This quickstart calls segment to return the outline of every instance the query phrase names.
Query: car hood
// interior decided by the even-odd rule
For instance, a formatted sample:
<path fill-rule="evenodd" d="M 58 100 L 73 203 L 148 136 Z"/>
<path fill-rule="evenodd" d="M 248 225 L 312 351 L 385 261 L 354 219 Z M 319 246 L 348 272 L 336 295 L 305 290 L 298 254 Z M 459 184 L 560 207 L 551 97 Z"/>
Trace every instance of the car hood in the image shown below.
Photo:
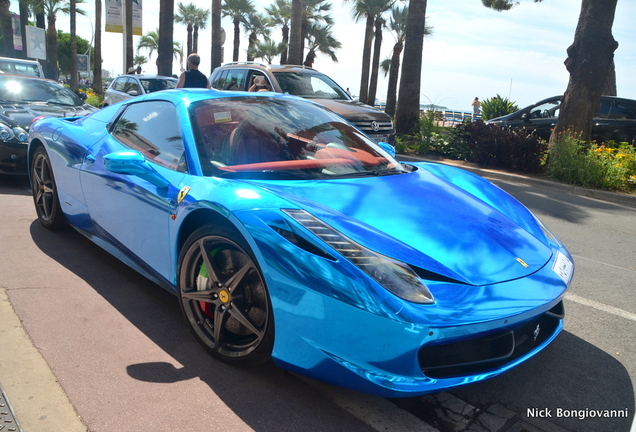
<path fill-rule="evenodd" d="M 83 116 L 95 111 L 97 109 L 85 104 L 81 106 L 73 106 L 51 105 L 43 102 L 41 103 L 5 103 L 0 106 L 0 115 L 10 119 L 18 125 L 28 130 L 34 118 L 40 116 L 65 117 L 70 117 Z"/>
<path fill-rule="evenodd" d="M 349 100 L 339 100 L 315 98 L 307 98 L 315 102 L 328 108 L 349 120 L 376 120 L 387 121 L 391 119 L 386 113 L 370 106 L 357 101 Z"/>
<path fill-rule="evenodd" d="M 390 176 L 305 182 L 257 182 L 263 187 L 279 197 L 311 213 L 350 238 L 374 251 L 458 282 L 474 285 L 485 285 L 521 278 L 537 271 L 550 260 L 552 252 L 538 222 L 528 210 L 502 190 L 482 179 L 476 180 L 467 189 L 475 186 L 486 191 L 478 196 L 427 169 L 420 169 L 415 172 Z"/>

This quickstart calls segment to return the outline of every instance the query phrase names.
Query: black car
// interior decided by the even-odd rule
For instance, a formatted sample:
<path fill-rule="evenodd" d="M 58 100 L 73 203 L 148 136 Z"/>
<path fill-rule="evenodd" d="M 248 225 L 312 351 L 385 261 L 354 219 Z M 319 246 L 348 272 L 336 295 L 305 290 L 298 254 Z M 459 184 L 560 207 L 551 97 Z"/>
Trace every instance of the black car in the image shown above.
<path fill-rule="evenodd" d="M 28 170 L 26 161 L 28 132 L 34 119 L 47 116 L 62 117 L 76 117 L 83 116 L 97 109 L 87 104 L 70 90 L 54 81 L 45 79 L 21 76 L 0 75 L 0 174 L 27 174 Z"/>
<path fill-rule="evenodd" d="M 636 138 L 636 101 L 632 100 L 609 96 L 602 96 L 600 107 L 593 118 L 592 133 L 592 140 L 600 143 L 609 141 L 633 143 Z M 557 122 L 560 109 L 562 96 L 553 96 L 511 114 L 487 121 L 488 122 L 510 127 L 517 130 L 524 129 L 529 132 L 534 132 L 539 138 L 548 140 Z"/>

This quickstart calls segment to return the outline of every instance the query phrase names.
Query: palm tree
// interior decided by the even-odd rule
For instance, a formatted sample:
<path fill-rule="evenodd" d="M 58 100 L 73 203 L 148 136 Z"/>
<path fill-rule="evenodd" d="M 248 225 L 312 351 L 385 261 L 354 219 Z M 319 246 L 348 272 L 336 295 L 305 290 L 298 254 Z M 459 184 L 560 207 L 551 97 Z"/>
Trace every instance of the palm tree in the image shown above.
<path fill-rule="evenodd" d="M 373 56 L 371 64 L 371 73 L 367 98 L 367 103 L 373 106 L 375 105 L 379 67 L 380 54 L 383 36 L 383 28 L 387 22 L 381 16 L 377 16 L 375 20 L 374 47 L 373 52 Z"/>
<path fill-rule="evenodd" d="M 70 14 L 70 5 L 68 0 L 43 0 L 34 4 L 34 9 L 36 13 L 42 12 L 46 17 L 47 22 L 46 39 L 46 51 L 47 59 L 45 73 L 46 77 L 57 81 L 59 77 L 59 70 L 57 65 L 58 61 L 58 51 L 56 21 L 58 13 Z M 86 15 L 83 10 L 77 8 L 76 12 L 82 15 Z M 76 0 L 76 4 L 84 3 L 84 0 Z"/>
<path fill-rule="evenodd" d="M 137 52 L 142 49 L 144 49 L 148 51 L 150 58 L 154 52 L 158 52 L 159 48 L 159 29 L 149 32 L 141 37 L 137 46 Z M 173 40 L 171 56 L 171 62 L 173 57 L 181 61 L 182 63 L 183 52 L 181 44 Z M 156 62 L 157 67 L 159 67 L 159 59 L 157 59 Z M 158 73 L 162 76 L 164 74 Z"/>
<path fill-rule="evenodd" d="M 248 14 L 255 13 L 255 8 L 252 0 L 225 0 L 222 12 L 223 16 L 231 18 L 234 25 L 233 60 L 234 62 L 238 61 L 240 42 L 240 24 L 245 22 Z"/>
<path fill-rule="evenodd" d="M 338 62 L 334 50 L 340 48 L 342 44 L 333 36 L 330 25 L 323 25 L 315 23 L 310 23 L 307 30 L 308 52 L 304 64 L 305 66 L 312 67 L 315 60 L 317 51 L 328 55 L 333 62 Z"/>
<path fill-rule="evenodd" d="M 193 45 L 192 48 L 193 52 L 198 52 L 198 43 L 199 29 L 206 29 L 207 25 L 208 18 L 210 14 L 210 10 L 197 8 L 197 12 L 194 19 L 193 24 L 193 36 L 192 41 Z"/>
<path fill-rule="evenodd" d="M 158 68 L 158 74 L 161 75 L 168 76 L 172 75 L 172 66 L 174 51 L 173 34 L 174 12 L 174 0 L 160 0 L 159 27 L 160 28 L 157 52 L 158 52 L 157 64 Z"/>
<path fill-rule="evenodd" d="M 265 60 L 268 64 L 272 64 L 273 60 L 276 56 L 280 55 L 287 50 L 287 45 L 283 42 L 278 43 L 274 41 L 267 37 L 264 37 L 264 42 L 256 41 L 255 45 L 251 53 L 251 57 L 255 59 L 261 58 Z"/>
<path fill-rule="evenodd" d="M 101 42 L 101 31 L 102 9 L 101 0 L 95 0 L 95 33 L 94 54 L 93 77 L 92 89 L 98 94 L 103 94 L 102 77 L 102 65 Z"/>
<path fill-rule="evenodd" d="M 421 76 L 423 41 L 426 29 L 425 18 L 427 0 L 410 0 L 408 8 L 409 12 L 407 21 L 403 61 L 395 120 L 396 132 L 401 135 L 413 135 L 419 127 L 419 99 L 421 87 Z"/>
<path fill-rule="evenodd" d="M 211 59 L 211 73 L 215 68 L 220 66 L 223 60 L 223 51 L 222 42 L 223 34 L 221 26 L 222 4 L 222 0 L 212 0 L 211 17 Z"/>
<path fill-rule="evenodd" d="M 291 0 L 275 0 L 273 4 L 265 8 L 266 12 L 269 14 L 268 25 L 272 27 L 280 26 L 282 33 L 282 43 L 287 47 L 289 45 L 289 27 L 291 20 Z M 281 57 L 280 64 L 287 64 L 287 49 L 286 47 L 285 50 L 280 53 Z"/>
<path fill-rule="evenodd" d="M 248 14 L 243 24 L 244 29 L 248 35 L 248 40 L 247 61 L 252 61 L 255 59 L 251 54 L 253 51 L 259 35 L 261 35 L 269 37 L 270 31 L 267 27 L 267 19 L 263 14 L 257 13 Z"/>
<path fill-rule="evenodd" d="M 322 23 L 331 26 L 334 22 L 330 15 L 332 4 L 330 3 L 325 3 L 326 0 L 303 0 L 304 7 L 302 19 L 302 35 L 303 37 L 301 41 L 301 54 L 304 53 L 304 43 L 308 35 L 308 28 L 311 23 Z"/>
<path fill-rule="evenodd" d="M 376 18 L 380 17 L 383 13 L 389 10 L 393 5 L 395 0 L 356 0 L 352 8 L 353 17 L 356 22 L 364 18 L 366 22 L 365 27 L 365 33 L 363 49 L 361 79 L 360 83 L 359 100 L 364 103 L 368 102 L 368 95 L 371 64 L 371 57 L 372 45 L 374 37 L 374 30 Z"/>
<path fill-rule="evenodd" d="M 392 32 L 396 41 L 392 51 L 392 55 L 387 64 L 382 66 L 386 76 L 388 72 L 389 78 L 387 91 L 385 112 L 391 116 L 395 115 L 395 111 L 397 96 L 397 88 L 400 66 L 400 57 L 404 47 L 404 42 L 406 34 L 406 27 L 408 15 L 408 7 L 394 7 L 389 22 L 389 28 Z M 426 26 L 424 34 L 428 35 L 432 34 L 432 27 Z"/>
<path fill-rule="evenodd" d="M 178 12 L 175 16 L 175 22 L 186 25 L 187 35 L 186 43 L 187 49 L 187 55 L 195 51 L 193 49 L 193 31 L 194 23 L 198 18 L 199 13 L 200 9 L 192 3 L 185 5 L 180 1 L 177 6 L 178 8 Z"/>
<path fill-rule="evenodd" d="M 290 37 L 288 59 L 288 63 L 297 65 L 301 64 L 303 52 L 302 46 L 304 37 L 303 35 L 302 28 L 304 4 L 304 0 L 292 0 L 292 13 L 290 23 L 291 27 L 290 32 Z"/>
<path fill-rule="evenodd" d="M 133 0 L 125 0 L 125 18 L 124 34 L 126 51 L 125 52 L 125 59 L 123 67 L 123 73 L 130 73 L 130 70 L 133 66 L 134 51 L 133 42 Z"/>
<path fill-rule="evenodd" d="M 13 37 L 11 15 L 10 8 L 11 4 L 10 0 L 0 0 L 0 25 L 2 40 L 2 55 L 10 57 L 14 57 Z"/>
<path fill-rule="evenodd" d="M 133 60 L 133 64 L 138 66 L 142 66 L 148 62 L 148 58 L 142 55 L 136 55 Z"/>
<path fill-rule="evenodd" d="M 70 50 L 70 70 L 71 78 L 70 87 L 72 91 L 77 91 L 79 85 L 77 65 L 77 47 L 76 24 L 76 0 L 70 0 Z"/>

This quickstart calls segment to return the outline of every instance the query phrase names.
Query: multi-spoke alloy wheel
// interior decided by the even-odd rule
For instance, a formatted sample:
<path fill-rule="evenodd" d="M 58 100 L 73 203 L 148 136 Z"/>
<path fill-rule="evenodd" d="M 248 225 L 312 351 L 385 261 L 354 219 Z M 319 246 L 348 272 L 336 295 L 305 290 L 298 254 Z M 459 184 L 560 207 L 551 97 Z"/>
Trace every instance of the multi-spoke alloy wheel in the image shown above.
<path fill-rule="evenodd" d="M 55 181 L 50 161 L 45 149 L 41 147 L 36 150 L 32 159 L 31 168 L 31 178 L 33 197 L 38 219 L 44 227 L 51 229 L 60 229 L 67 226 L 67 222 L 62 212 L 60 205 Z"/>
<path fill-rule="evenodd" d="M 273 343 L 273 325 L 268 294 L 260 271 L 246 249 L 227 235 L 215 233 L 211 227 L 205 227 L 196 231 L 186 243 L 180 261 L 179 280 L 180 302 L 184 313 L 197 339 L 217 357 L 229 363 L 248 364 L 257 364 L 269 358 Z"/>

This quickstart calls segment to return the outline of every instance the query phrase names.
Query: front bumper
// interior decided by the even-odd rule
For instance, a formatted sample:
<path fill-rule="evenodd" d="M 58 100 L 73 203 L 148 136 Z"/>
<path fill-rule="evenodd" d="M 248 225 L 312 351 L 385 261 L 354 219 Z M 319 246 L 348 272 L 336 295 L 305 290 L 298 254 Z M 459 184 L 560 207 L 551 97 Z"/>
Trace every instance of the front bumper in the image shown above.
<path fill-rule="evenodd" d="M 21 175 L 25 175 L 28 173 L 27 158 L 27 151 L 28 147 L 26 143 L 0 141 L 0 174 Z"/>

